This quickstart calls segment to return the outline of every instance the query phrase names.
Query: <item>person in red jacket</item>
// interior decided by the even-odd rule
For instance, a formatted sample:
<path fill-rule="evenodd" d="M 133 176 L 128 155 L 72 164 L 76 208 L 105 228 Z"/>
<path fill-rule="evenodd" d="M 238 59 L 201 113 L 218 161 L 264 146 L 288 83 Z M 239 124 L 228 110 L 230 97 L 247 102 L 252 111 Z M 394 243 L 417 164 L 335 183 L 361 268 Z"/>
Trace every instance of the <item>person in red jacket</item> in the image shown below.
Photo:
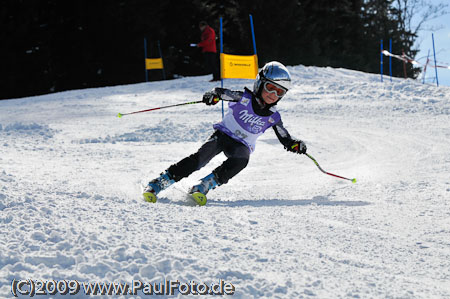
<path fill-rule="evenodd" d="M 217 60 L 216 40 L 216 36 L 215 31 L 204 21 L 199 22 L 199 27 L 201 31 L 201 41 L 196 46 L 202 48 L 202 52 L 204 56 L 205 64 L 208 72 L 213 74 L 213 79 L 210 81 L 216 81 L 220 80 L 220 75 Z"/>

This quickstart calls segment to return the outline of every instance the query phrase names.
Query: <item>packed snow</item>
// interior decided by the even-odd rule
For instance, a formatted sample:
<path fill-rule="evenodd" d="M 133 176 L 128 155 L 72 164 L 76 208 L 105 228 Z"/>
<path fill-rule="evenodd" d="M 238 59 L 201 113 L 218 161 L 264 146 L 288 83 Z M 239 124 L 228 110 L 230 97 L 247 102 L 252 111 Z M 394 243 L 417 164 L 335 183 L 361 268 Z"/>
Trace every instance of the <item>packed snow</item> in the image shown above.
<path fill-rule="evenodd" d="M 226 159 L 220 154 L 204 168 L 162 192 L 156 204 L 144 202 L 141 196 L 142 186 L 172 164 L 192 153 L 213 133 L 212 125 L 221 119 L 221 104 L 211 107 L 200 103 L 117 118 L 117 114 L 202 99 L 202 94 L 218 85 L 208 82 L 210 76 L 190 77 L 166 81 L 70 91 L 33 97 L 0 101 L 0 298 L 13 297 L 12 282 L 22 281 L 135 282 L 163 283 L 167 280 L 210 284 L 222 281 L 234 285 L 234 298 L 303 298 L 450 298 L 450 88 L 424 85 L 412 80 L 395 79 L 382 83 L 377 75 L 342 69 L 296 66 L 288 67 L 293 78 L 293 87 L 278 105 L 285 126 L 293 136 L 305 141 L 311 154 L 325 171 L 357 180 L 356 184 L 323 174 L 308 157 L 286 152 L 270 128 L 259 140 L 248 166 L 228 183 L 209 192 L 206 207 L 193 206 L 186 198 L 186 190 Z M 251 80 L 224 80 L 224 87 L 239 90 L 253 85 Z M 73 298 L 87 297 L 82 288 Z M 181 297 L 180 292 L 155 297 Z M 23 299 L 30 286 L 22 284 Z M 146 298 L 144 293 L 124 297 Z"/>

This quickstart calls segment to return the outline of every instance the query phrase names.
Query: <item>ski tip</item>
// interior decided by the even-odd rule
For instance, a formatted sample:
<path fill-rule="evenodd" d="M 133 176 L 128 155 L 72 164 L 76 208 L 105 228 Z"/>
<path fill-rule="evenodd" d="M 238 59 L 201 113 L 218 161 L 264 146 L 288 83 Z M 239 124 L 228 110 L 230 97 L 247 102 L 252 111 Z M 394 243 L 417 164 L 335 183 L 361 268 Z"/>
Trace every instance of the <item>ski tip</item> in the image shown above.
<path fill-rule="evenodd" d="M 356 178 L 354 178 L 350 181 L 352 181 L 352 183 L 356 183 L 357 182 Z"/>
<path fill-rule="evenodd" d="M 118 112 L 117 117 L 121 118 L 123 115 L 124 114 L 119 113 Z"/>
<path fill-rule="evenodd" d="M 202 206 L 206 205 L 207 199 L 205 195 L 199 192 L 195 192 L 191 194 L 190 194 L 192 199 L 199 205 Z"/>
<path fill-rule="evenodd" d="M 156 203 L 157 200 L 156 195 L 150 192 L 147 192 L 143 193 L 144 200 L 147 202 Z"/>

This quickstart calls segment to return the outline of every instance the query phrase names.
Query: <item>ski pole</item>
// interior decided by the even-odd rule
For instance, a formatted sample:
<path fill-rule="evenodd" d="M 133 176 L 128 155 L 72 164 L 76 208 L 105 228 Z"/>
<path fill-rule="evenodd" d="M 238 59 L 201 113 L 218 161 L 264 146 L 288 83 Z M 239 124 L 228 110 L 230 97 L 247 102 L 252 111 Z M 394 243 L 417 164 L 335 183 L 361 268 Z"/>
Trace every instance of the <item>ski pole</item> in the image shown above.
<path fill-rule="evenodd" d="M 351 183 L 356 183 L 356 178 L 351 179 L 347 178 L 334 174 L 327 172 L 322 169 L 318 163 L 312 156 L 307 153 L 304 154 L 309 157 L 316 165 L 319 169 L 319 170 L 328 175 L 343 179 L 348 180 L 353 182 Z"/>
<path fill-rule="evenodd" d="M 203 103 L 203 102 L 201 99 L 200 101 L 196 101 L 188 102 L 177 104 L 159 107 L 148 109 L 138 111 L 127 113 L 118 113 L 117 117 L 121 118 L 122 116 L 140 113 L 152 111 L 161 109 L 174 107 L 192 104 Z M 223 101 L 236 102 L 238 101 L 236 100 L 228 100 L 222 99 Z"/>
<path fill-rule="evenodd" d="M 201 103 L 204 101 L 191 101 L 193 102 L 189 102 L 177 104 L 165 106 L 154 108 L 147 109 L 133 112 L 127 113 L 118 113 L 117 117 L 121 118 L 122 116 L 134 114 L 146 112 L 157 110 L 161 109 L 168 108 L 185 105 Z"/>

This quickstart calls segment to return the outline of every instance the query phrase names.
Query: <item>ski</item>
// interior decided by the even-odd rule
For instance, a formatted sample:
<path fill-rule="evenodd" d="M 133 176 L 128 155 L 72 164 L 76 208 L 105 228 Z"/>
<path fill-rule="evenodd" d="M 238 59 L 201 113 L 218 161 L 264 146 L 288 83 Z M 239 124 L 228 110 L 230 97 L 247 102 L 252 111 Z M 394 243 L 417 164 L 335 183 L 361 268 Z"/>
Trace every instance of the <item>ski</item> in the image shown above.
<path fill-rule="evenodd" d="M 154 193 L 150 192 L 144 192 L 143 195 L 144 200 L 147 202 L 156 203 L 157 199 L 156 195 Z"/>
<path fill-rule="evenodd" d="M 186 190 L 176 185 L 176 189 L 186 194 L 186 198 L 191 202 L 195 204 L 195 205 L 202 206 L 206 205 L 207 199 L 206 195 L 200 192 L 196 192 L 190 193 Z M 145 192 L 145 186 L 141 185 L 142 197 L 143 198 L 145 202 L 154 203 L 156 203 L 158 199 L 156 195 L 152 192 Z"/>
<path fill-rule="evenodd" d="M 203 194 L 199 192 L 195 192 L 193 193 L 189 193 L 188 196 L 190 199 L 194 201 L 197 205 L 202 206 L 206 205 L 207 199 L 206 195 Z"/>

